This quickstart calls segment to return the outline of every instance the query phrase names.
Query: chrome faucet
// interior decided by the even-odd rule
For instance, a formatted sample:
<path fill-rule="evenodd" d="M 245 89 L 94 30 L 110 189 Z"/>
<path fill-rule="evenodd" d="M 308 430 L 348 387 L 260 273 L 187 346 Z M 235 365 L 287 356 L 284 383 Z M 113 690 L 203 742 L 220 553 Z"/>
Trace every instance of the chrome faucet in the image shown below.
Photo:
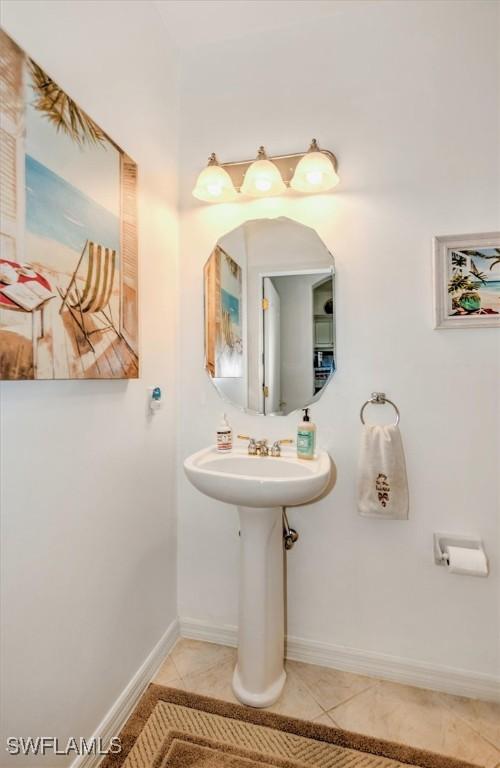
<path fill-rule="evenodd" d="M 241 440 L 249 440 L 247 451 L 249 455 L 258 455 L 259 449 L 259 445 L 255 439 L 255 438 L 251 437 L 247 435 L 237 434 L 237 438 Z"/>
<path fill-rule="evenodd" d="M 249 438 L 248 453 L 250 455 L 257 455 L 258 451 L 258 447 L 256 442 L 254 438 Z"/>
<path fill-rule="evenodd" d="M 267 439 L 263 439 L 258 441 L 257 442 L 257 455 L 262 456 L 264 457 L 269 455 L 269 448 L 267 444 Z"/>
<path fill-rule="evenodd" d="M 248 448 L 248 455 L 269 456 L 269 448 L 267 444 L 267 439 L 257 440 L 247 435 L 237 434 L 238 439 L 247 440 L 249 441 Z"/>
<path fill-rule="evenodd" d="M 293 439 L 282 439 L 280 440 L 276 440 L 273 444 L 270 452 L 272 457 L 281 457 L 281 445 L 288 444 L 293 444 Z"/>
<path fill-rule="evenodd" d="M 294 441 L 290 439 L 275 440 L 271 448 L 269 448 L 267 439 L 256 440 L 256 439 L 246 435 L 237 434 L 238 439 L 247 440 L 249 441 L 247 450 L 249 455 L 255 455 L 265 457 L 270 455 L 273 457 L 281 457 L 281 445 L 286 444 L 292 444 Z"/>

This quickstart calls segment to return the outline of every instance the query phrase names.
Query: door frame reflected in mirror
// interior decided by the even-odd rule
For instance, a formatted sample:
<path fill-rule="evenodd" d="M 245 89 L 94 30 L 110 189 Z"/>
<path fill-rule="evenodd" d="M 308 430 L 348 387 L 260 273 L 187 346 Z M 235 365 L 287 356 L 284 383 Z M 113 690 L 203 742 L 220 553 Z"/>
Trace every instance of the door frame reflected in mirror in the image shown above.
<path fill-rule="evenodd" d="M 284 335 L 280 330 L 280 340 L 272 339 L 272 330 L 276 334 L 275 325 L 279 320 L 279 309 L 277 320 L 275 307 L 270 296 L 266 295 L 266 288 L 276 292 L 279 305 L 279 293 L 273 279 L 294 277 L 317 278 L 317 282 L 311 282 L 310 288 L 311 328 L 311 354 L 304 357 L 304 364 L 309 371 L 308 356 L 311 361 L 311 391 L 307 405 L 313 403 L 331 377 L 327 377 L 318 389 L 315 367 L 316 353 L 318 346 L 325 346 L 324 352 L 331 351 L 333 359 L 334 347 L 334 332 L 333 313 L 329 315 L 325 313 L 324 317 L 329 318 L 331 327 L 331 342 L 326 345 L 318 345 L 315 336 L 315 327 L 317 316 L 314 299 L 314 291 L 327 282 L 331 283 L 331 298 L 333 302 L 335 270 L 333 266 L 329 268 L 282 270 L 271 270 L 259 273 L 259 280 L 262 286 L 262 310 L 259 316 L 259 379 L 262 383 L 260 410 L 261 415 L 283 415 L 283 408 L 287 406 L 286 400 L 281 399 L 283 395 L 281 384 L 276 384 L 274 380 L 281 379 L 282 356 L 280 351 L 279 367 L 276 363 L 276 355 L 275 350 Z M 273 394 L 278 387 L 280 391 L 280 400 L 276 401 Z M 298 405 L 292 412 L 306 406 Z M 266 324 L 266 319 L 272 321 Z"/>

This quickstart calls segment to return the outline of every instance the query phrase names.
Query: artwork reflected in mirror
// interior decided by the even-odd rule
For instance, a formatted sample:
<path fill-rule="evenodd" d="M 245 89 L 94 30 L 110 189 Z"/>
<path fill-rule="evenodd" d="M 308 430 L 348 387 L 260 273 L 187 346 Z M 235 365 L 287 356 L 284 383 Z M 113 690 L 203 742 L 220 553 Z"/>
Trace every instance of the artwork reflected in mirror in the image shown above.
<path fill-rule="evenodd" d="M 216 245 L 204 266 L 205 308 L 205 363 L 207 372 L 223 398 L 248 411 L 263 414 L 287 414 L 310 404 L 320 397 L 335 371 L 335 278 L 333 257 L 315 231 L 287 218 L 249 221 L 222 237 Z"/>
<path fill-rule="evenodd" d="M 243 374 L 243 352 L 241 322 L 242 282 L 242 268 L 220 246 L 216 246 L 205 266 L 205 283 L 207 287 L 205 309 L 205 329 L 206 367 L 213 378 L 240 378 Z"/>

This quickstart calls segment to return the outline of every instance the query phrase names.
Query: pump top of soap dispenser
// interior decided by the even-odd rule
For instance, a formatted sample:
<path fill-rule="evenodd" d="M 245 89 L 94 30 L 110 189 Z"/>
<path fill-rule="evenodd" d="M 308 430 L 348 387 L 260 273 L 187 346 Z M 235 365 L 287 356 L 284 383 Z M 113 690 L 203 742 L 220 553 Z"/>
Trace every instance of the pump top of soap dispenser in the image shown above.
<path fill-rule="evenodd" d="M 310 421 L 309 412 L 309 408 L 305 408 L 304 410 L 303 408 L 303 420 L 304 422 L 308 422 Z"/>

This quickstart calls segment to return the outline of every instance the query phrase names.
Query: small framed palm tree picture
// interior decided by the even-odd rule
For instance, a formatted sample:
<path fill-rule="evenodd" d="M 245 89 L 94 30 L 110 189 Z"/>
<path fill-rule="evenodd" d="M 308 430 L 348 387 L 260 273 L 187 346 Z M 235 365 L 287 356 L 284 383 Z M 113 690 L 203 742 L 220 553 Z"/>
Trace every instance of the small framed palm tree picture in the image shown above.
<path fill-rule="evenodd" d="M 484 327 L 500 327 L 500 232 L 434 237 L 434 328 L 439 329 L 445 328 Z"/>

